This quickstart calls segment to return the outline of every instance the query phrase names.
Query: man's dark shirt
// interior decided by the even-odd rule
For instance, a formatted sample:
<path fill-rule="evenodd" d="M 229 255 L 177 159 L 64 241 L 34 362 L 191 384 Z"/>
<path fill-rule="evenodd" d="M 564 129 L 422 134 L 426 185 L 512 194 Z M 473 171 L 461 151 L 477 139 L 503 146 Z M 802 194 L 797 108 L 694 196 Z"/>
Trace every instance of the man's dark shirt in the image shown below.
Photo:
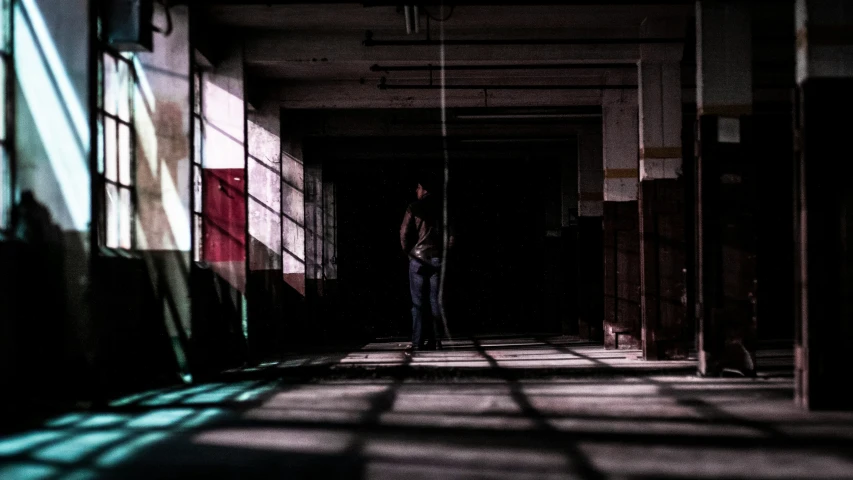
<path fill-rule="evenodd" d="M 425 261 L 442 256 L 442 245 L 443 241 L 442 228 L 443 215 L 441 198 L 427 193 L 420 199 L 409 205 L 404 216 L 400 231 L 401 244 L 403 251 L 411 257 Z"/>

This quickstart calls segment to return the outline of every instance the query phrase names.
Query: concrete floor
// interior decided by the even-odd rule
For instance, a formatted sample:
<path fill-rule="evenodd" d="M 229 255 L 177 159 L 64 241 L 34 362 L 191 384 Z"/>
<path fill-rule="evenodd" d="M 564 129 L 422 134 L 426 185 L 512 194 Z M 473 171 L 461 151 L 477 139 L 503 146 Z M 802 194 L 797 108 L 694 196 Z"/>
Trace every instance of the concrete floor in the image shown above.
<path fill-rule="evenodd" d="M 447 342 L 447 350 L 403 355 L 403 343 L 375 343 L 353 352 L 287 356 L 256 368 L 227 372 L 218 382 L 142 393 L 118 400 L 102 411 L 71 412 L 30 431 L 0 438 L 0 479 L 35 478 L 407 478 L 589 478 L 853 478 L 853 413 L 806 413 L 793 406 L 790 351 L 761 351 L 759 378 L 697 378 L 693 361 L 648 363 L 638 359 L 639 351 L 612 351 L 564 337 L 534 338 L 514 337 Z"/>

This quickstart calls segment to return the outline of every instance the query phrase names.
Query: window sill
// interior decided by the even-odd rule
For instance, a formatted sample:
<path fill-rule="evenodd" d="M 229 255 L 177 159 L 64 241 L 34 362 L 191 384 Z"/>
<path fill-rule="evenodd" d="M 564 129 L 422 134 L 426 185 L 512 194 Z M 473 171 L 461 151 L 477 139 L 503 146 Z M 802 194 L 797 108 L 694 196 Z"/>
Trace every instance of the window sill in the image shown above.
<path fill-rule="evenodd" d="M 97 254 L 99 257 L 110 258 L 139 259 L 143 258 L 137 250 L 130 250 L 126 249 L 100 246 L 98 248 Z"/>

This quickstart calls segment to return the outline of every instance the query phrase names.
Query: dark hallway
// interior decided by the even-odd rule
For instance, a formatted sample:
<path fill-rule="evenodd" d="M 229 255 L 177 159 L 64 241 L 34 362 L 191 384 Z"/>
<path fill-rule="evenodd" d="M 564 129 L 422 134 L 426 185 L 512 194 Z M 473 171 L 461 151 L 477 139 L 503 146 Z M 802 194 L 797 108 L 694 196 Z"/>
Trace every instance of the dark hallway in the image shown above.
<path fill-rule="evenodd" d="M 552 478 L 613 479 L 853 478 L 853 391 L 843 388 L 853 366 L 846 342 L 853 337 L 853 204 L 847 136 L 853 129 L 853 11 L 848 0 L 452 1 L 433 3 L 211 0 L 0 0 L 0 480 L 111 478 Z"/>
<path fill-rule="evenodd" d="M 576 162 L 576 143 L 558 140 L 519 144 L 499 142 L 479 143 L 464 139 L 451 139 L 455 163 L 450 173 L 456 186 L 448 191 L 448 214 L 457 234 L 447 277 L 447 315 L 452 318 L 448 327 L 456 335 L 560 333 L 571 316 L 568 292 L 573 286 L 565 272 L 573 261 L 574 252 L 566 248 L 561 230 L 561 169 L 564 163 L 573 167 Z M 323 158 L 326 181 L 335 183 L 338 222 L 336 226 L 336 237 L 343 240 L 335 250 L 341 324 L 351 333 L 358 332 L 366 338 L 405 337 L 410 330 L 410 303 L 405 258 L 399 248 L 399 227 L 407 204 L 415 200 L 416 174 L 418 170 L 442 171 L 440 138 L 372 138 L 368 141 L 361 139 L 323 139 L 305 155 Z"/>

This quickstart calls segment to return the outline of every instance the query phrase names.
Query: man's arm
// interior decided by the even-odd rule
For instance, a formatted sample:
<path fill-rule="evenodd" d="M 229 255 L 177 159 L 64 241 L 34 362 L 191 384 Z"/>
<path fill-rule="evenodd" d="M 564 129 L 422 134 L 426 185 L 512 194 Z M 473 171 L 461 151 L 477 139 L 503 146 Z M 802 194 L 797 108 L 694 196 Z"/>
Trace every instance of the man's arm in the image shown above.
<path fill-rule="evenodd" d="M 412 245 L 412 234 L 416 228 L 415 226 L 414 217 L 411 211 L 411 207 L 408 207 L 404 215 L 400 230 L 400 239 L 403 252 L 408 255 L 414 245 Z"/>

